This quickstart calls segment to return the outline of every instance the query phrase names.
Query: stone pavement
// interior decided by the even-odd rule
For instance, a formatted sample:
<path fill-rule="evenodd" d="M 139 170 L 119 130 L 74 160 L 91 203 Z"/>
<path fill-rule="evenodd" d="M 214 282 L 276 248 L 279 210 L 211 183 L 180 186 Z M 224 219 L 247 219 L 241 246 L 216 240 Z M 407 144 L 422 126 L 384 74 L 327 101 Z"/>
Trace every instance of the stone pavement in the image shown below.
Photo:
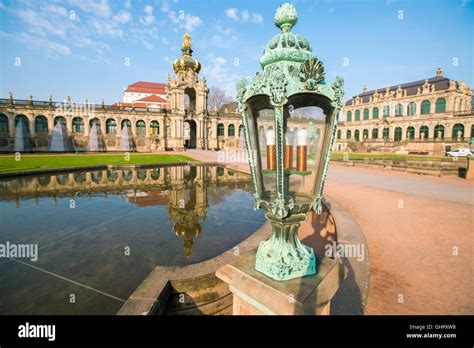
<path fill-rule="evenodd" d="M 442 178 L 374 169 L 344 167 L 336 164 L 331 164 L 325 189 L 325 194 L 337 202 L 351 213 L 361 227 L 367 241 L 371 262 L 371 276 L 366 314 L 474 314 L 473 279 L 474 193 L 474 182 L 459 178 L 447 177 Z M 185 154 L 205 162 L 217 162 L 217 152 L 189 150 Z M 242 169 L 248 168 L 246 163 L 230 164 Z"/>
<path fill-rule="evenodd" d="M 361 227 L 367 240 L 371 262 L 371 275 L 366 314 L 474 314 L 473 281 L 474 189 L 474 183 L 461 178 L 447 177 L 442 178 L 386 171 L 377 169 L 349 168 L 332 164 L 329 170 L 325 193 L 350 211 Z"/>

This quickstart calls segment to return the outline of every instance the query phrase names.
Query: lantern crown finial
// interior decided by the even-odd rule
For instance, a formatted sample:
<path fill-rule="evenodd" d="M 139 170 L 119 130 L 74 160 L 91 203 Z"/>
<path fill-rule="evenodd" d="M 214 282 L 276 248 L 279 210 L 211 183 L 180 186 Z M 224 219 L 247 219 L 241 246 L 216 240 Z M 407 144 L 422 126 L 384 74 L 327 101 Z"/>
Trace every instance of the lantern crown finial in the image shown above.
<path fill-rule="evenodd" d="M 286 61 L 302 63 L 313 57 L 312 49 L 309 43 L 305 38 L 298 34 L 291 32 L 291 28 L 295 25 L 298 19 L 296 10 L 294 6 L 288 3 L 284 3 L 278 7 L 275 14 L 274 21 L 275 25 L 281 29 L 281 33 L 274 36 L 266 46 L 263 55 L 260 60 L 261 65 L 264 69 L 266 66 L 277 62 Z"/>
<path fill-rule="evenodd" d="M 296 10 L 294 6 L 288 3 L 284 3 L 277 8 L 274 19 L 274 22 L 276 26 L 280 28 L 284 32 L 288 32 L 296 24 L 297 20 L 297 14 Z"/>

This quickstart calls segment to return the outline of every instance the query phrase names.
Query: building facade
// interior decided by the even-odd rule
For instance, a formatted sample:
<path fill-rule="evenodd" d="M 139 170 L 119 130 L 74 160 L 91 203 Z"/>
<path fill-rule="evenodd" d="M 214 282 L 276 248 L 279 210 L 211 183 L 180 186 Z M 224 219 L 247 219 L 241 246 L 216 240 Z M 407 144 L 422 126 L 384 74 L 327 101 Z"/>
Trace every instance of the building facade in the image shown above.
<path fill-rule="evenodd" d="M 123 104 L 147 104 L 147 106 L 153 107 L 166 108 L 167 93 L 166 90 L 167 84 L 150 82 L 138 81 L 128 86 L 124 91 L 123 100 Z"/>
<path fill-rule="evenodd" d="M 147 152 L 193 148 L 214 150 L 243 147 L 243 128 L 240 116 L 236 110 L 224 108 L 218 111 L 208 112 L 207 107 L 208 88 L 205 78 L 198 75 L 202 65 L 193 58 L 189 34 L 185 35 L 181 55 L 173 64 L 174 75 L 169 76 L 164 92 L 159 84 L 140 82 L 130 85 L 124 96 L 125 102 L 112 105 L 83 103 L 74 103 L 69 96 L 65 102 L 54 102 L 51 95 L 48 101 L 35 101 L 31 95 L 27 100 L 15 99 L 11 93 L 4 99 L 0 99 L 0 151 L 50 151 L 56 128 L 59 123 L 64 130 L 60 136 L 69 138 L 75 151 L 134 151 Z M 142 104 L 149 98 L 163 98 L 166 94 L 166 108 Z M 101 146 L 91 145 L 91 138 Z M 121 141 L 126 137 L 127 141 Z"/>
<path fill-rule="evenodd" d="M 335 151 L 410 153 L 437 155 L 442 155 L 450 149 L 469 147 L 471 140 L 474 136 L 474 115 L 472 109 L 472 90 L 462 81 L 456 81 L 443 77 L 442 70 L 438 69 L 436 77 L 395 86 L 369 91 L 365 86 L 362 93 L 355 96 L 346 102 L 343 111 L 343 119 L 338 125 L 334 147 Z"/>

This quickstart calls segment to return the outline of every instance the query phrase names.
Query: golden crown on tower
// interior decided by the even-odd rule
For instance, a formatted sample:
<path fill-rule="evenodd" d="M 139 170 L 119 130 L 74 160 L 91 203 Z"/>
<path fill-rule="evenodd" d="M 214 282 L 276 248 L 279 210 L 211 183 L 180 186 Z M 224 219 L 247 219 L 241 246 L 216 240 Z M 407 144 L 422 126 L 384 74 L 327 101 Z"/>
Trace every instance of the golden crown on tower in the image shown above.
<path fill-rule="evenodd" d="M 191 70 L 195 72 L 195 73 L 199 73 L 201 68 L 201 64 L 196 60 L 192 58 L 193 49 L 192 51 L 190 40 L 191 36 L 187 33 L 183 36 L 184 40 L 182 44 L 182 50 L 181 48 L 182 56 L 176 59 L 173 64 L 173 69 L 175 73 L 184 72 Z"/>
<path fill-rule="evenodd" d="M 191 47 L 191 43 L 190 42 L 191 37 L 187 32 L 183 37 L 184 39 L 184 43 L 183 41 L 182 46 L 186 48 L 190 48 Z"/>

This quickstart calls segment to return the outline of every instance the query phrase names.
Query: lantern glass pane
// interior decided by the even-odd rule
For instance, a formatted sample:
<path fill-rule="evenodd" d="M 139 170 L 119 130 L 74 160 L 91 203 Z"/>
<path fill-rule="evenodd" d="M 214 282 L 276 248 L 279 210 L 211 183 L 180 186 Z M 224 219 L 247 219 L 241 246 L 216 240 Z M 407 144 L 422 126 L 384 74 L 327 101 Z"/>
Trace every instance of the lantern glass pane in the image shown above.
<path fill-rule="evenodd" d="M 285 170 L 285 176 L 288 181 L 288 195 L 298 204 L 311 203 L 314 198 L 313 191 L 319 169 L 324 163 L 322 156 L 324 152 L 323 146 L 327 130 L 326 116 L 321 108 L 317 107 L 303 107 L 297 109 L 291 110 L 286 120 L 285 145 L 285 154 L 284 158 Z"/>
<path fill-rule="evenodd" d="M 263 109 L 258 112 L 256 120 L 258 139 L 258 145 L 260 149 L 260 161 L 261 161 L 263 188 L 262 186 L 263 198 L 267 200 L 271 200 L 271 198 L 276 192 L 276 171 L 277 167 L 276 152 L 276 137 L 275 128 L 274 109 Z"/>

